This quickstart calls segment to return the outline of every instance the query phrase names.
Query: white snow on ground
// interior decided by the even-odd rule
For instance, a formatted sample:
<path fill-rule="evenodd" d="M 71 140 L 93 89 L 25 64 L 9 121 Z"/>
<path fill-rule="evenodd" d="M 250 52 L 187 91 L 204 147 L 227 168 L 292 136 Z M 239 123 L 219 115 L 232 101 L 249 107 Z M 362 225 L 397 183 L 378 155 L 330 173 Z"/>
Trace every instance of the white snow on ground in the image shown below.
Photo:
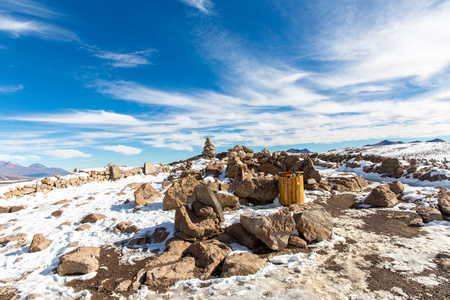
<path fill-rule="evenodd" d="M 387 157 L 402 159 L 402 158 L 409 159 L 413 158 L 420 159 L 434 159 L 440 161 L 444 161 L 444 159 L 450 160 L 450 142 L 435 142 L 431 143 L 414 143 L 400 144 L 381 146 L 355 147 L 352 147 L 326 152 L 332 154 L 356 154 L 360 153 L 363 155 L 377 155 Z"/>
<path fill-rule="evenodd" d="M 368 265 L 363 255 L 376 254 L 390 259 L 377 266 L 400 272 L 423 284 L 432 285 L 441 283 L 445 278 L 418 275 L 423 271 L 436 268 L 433 259 L 437 252 L 450 250 L 450 222 L 432 222 L 421 228 L 427 235 L 411 238 L 394 238 L 361 230 L 363 216 L 374 213 L 372 209 L 359 210 L 347 210 L 345 215 L 335 219 L 334 235 L 331 241 L 327 241 L 311 246 L 312 253 L 275 256 L 267 262 L 265 267 L 253 275 L 203 281 L 197 279 L 180 282 L 163 295 L 142 288 L 129 299 L 244 299 L 270 298 L 280 299 L 408 299 L 400 290 L 370 292 L 367 288 Z M 173 234 L 174 230 L 174 211 L 162 211 L 162 197 L 133 213 L 134 201 L 125 204 L 126 199 L 134 200 L 133 190 L 128 184 L 138 182 L 147 182 L 163 193 L 162 182 L 169 174 L 154 176 L 139 175 L 113 182 L 89 183 L 80 187 L 55 190 L 45 195 L 39 193 L 34 197 L 28 196 L 18 199 L 0 200 L 0 206 L 28 205 L 27 209 L 14 213 L 0 215 L 0 224 L 10 225 L 0 233 L 0 237 L 22 233 L 27 234 L 25 247 L 21 247 L 16 243 L 10 243 L 0 249 L 0 279 L 11 278 L 13 282 L 1 284 L 19 289 L 22 300 L 30 293 L 40 293 L 47 299 L 90 299 L 90 293 L 86 291 L 76 293 L 63 283 L 80 277 L 60 277 L 51 271 L 58 266 L 60 256 L 75 248 L 67 248 L 68 243 L 79 242 L 81 246 L 95 246 L 110 245 L 127 239 L 151 234 L 158 226 L 163 226 Z M 409 210 L 418 205 L 435 205 L 437 190 L 432 187 L 414 185 L 422 182 L 413 182 L 406 187 L 403 199 L 409 201 L 406 205 L 395 207 L 391 210 Z M 241 213 L 270 214 L 282 207 L 277 199 L 273 204 L 262 206 L 241 206 L 236 212 L 225 212 L 224 228 L 238 221 Z M 35 233 L 42 233 L 54 242 L 42 252 L 28 253 L 28 247 Z M 126 250 L 126 261 L 130 262 L 134 259 L 164 249 L 164 243 L 147 245 L 148 250 Z M 99 221 L 84 231 L 75 231 L 83 217 L 92 212 L 104 214 L 108 217 Z M 130 221 L 142 229 L 133 234 L 113 234 L 109 231 L 120 221 Z M 324 177 L 346 175 L 341 172 L 354 171 L 359 174 L 358 170 L 333 169 L 319 168 Z M 323 263 L 332 256 L 337 265 L 342 266 L 342 272 L 323 269 Z M 323 197 L 325 202 L 331 192 L 306 192 L 306 202 L 311 202 L 317 197 Z M 337 251 L 333 246 L 340 243 L 346 244 L 348 250 L 344 254 Z M 207 162 L 199 160 L 194 163 L 194 169 L 203 170 Z M 59 217 L 52 217 L 50 213 L 62 208 L 65 212 Z M 233 251 L 250 251 L 243 246 L 232 245 Z M 368 179 L 377 181 L 373 186 L 386 179 L 374 176 Z M 16 281 L 31 270 L 32 272 L 26 279 Z M 70 200 L 65 204 L 54 204 L 65 199 Z M 347 239 L 357 240 L 357 243 L 347 244 Z M 318 250 L 327 252 L 327 256 L 317 254 Z M 92 273 L 82 276 L 86 279 L 96 275 Z M 364 177 L 379 174 L 365 173 L 361 171 Z M 60 226 L 63 222 L 70 222 L 70 225 Z M 220 180 L 226 180 L 223 175 Z"/>

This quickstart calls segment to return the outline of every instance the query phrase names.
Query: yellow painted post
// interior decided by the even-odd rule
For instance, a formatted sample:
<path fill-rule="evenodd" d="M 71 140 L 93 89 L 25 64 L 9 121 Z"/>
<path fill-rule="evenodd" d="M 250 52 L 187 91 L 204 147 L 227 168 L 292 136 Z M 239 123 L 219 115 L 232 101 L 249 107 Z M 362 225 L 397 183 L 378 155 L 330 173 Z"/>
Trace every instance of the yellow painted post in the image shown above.
<path fill-rule="evenodd" d="M 304 189 L 303 176 L 301 172 L 289 173 L 285 173 L 283 172 L 279 174 L 279 192 L 280 196 L 279 199 L 281 204 L 287 206 L 293 204 L 300 204 L 300 205 L 304 204 Z"/>

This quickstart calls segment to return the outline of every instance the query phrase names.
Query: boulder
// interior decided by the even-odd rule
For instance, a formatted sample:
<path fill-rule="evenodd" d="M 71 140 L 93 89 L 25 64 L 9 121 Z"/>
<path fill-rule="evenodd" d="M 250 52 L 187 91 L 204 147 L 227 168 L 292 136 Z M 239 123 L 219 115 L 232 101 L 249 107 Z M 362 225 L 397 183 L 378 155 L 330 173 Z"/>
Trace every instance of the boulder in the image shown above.
<path fill-rule="evenodd" d="M 216 232 L 216 228 L 217 226 L 215 220 L 211 219 L 203 219 L 198 218 L 192 210 L 186 205 L 180 207 L 176 210 L 175 217 L 175 230 L 183 234 L 183 237 L 196 239 L 204 237 L 208 237 L 214 235 Z"/>
<path fill-rule="evenodd" d="M 328 181 L 337 185 L 339 185 L 342 187 L 336 189 L 341 192 L 358 192 L 362 191 L 369 186 L 367 182 L 362 176 L 358 175 L 357 176 L 347 177 L 329 178 Z"/>
<path fill-rule="evenodd" d="M 307 242 L 301 238 L 297 236 L 293 235 L 292 234 L 289 238 L 289 245 L 292 245 L 296 247 L 302 248 L 306 248 L 307 246 Z"/>
<path fill-rule="evenodd" d="M 145 183 L 140 186 L 134 193 L 135 201 L 135 206 L 141 206 L 154 201 L 163 195 L 154 189 L 149 183 Z"/>
<path fill-rule="evenodd" d="M 219 192 L 215 194 L 215 195 L 219 203 L 222 208 L 235 208 L 239 203 L 239 197 L 238 197 L 234 195 L 223 192 Z"/>
<path fill-rule="evenodd" d="M 182 179 L 178 182 L 175 182 L 165 193 L 163 201 L 163 210 L 174 210 L 188 202 L 188 198 L 192 195 L 196 186 L 201 183 L 191 175 L 188 176 Z"/>
<path fill-rule="evenodd" d="M 193 257 L 184 257 L 177 261 L 163 266 L 155 267 L 151 269 L 146 272 L 146 277 L 145 284 L 149 286 L 154 288 L 167 287 L 172 285 L 181 280 L 186 280 L 194 278 L 195 260 Z"/>
<path fill-rule="evenodd" d="M 157 171 L 157 170 L 154 164 L 150 162 L 145 162 L 144 167 L 144 174 L 147 175 L 155 174 Z"/>
<path fill-rule="evenodd" d="M 438 221 L 443 220 L 443 218 L 441 212 L 437 209 L 433 207 L 417 207 L 415 210 L 421 217 L 424 223 L 428 223 L 432 221 Z"/>
<path fill-rule="evenodd" d="M 279 193 L 278 186 L 278 177 L 272 177 L 261 176 L 259 177 L 254 177 L 246 179 L 238 186 L 234 194 L 240 198 L 246 198 L 255 203 L 256 204 L 266 204 L 273 201 L 277 197 Z"/>
<path fill-rule="evenodd" d="M 265 175 L 274 175 L 272 176 L 278 175 L 279 172 L 283 172 L 284 170 L 270 163 L 268 158 L 262 158 L 258 160 L 260 163 L 260 165 L 258 169 L 259 172 L 264 172 Z"/>
<path fill-rule="evenodd" d="M 363 202 L 365 204 L 369 204 L 376 207 L 392 207 L 398 204 L 398 202 L 397 197 L 395 193 L 391 191 L 390 187 L 387 185 L 380 185 L 376 187 L 372 190 L 372 191 Z"/>
<path fill-rule="evenodd" d="M 202 203 L 197 201 L 195 201 L 192 205 L 192 210 L 195 212 L 196 216 L 200 218 L 201 219 L 216 218 L 217 216 L 213 208 Z"/>
<path fill-rule="evenodd" d="M 33 239 L 32 242 L 29 248 L 29 251 L 30 253 L 37 252 L 41 251 L 47 248 L 52 242 L 52 240 L 48 239 L 41 233 L 33 235 Z"/>
<path fill-rule="evenodd" d="M 275 251 L 283 249 L 288 245 L 289 236 L 295 231 L 295 223 L 290 212 L 286 209 L 282 209 L 272 214 L 263 216 L 259 215 L 243 214 L 240 217 L 240 222 L 245 229 L 250 233 L 254 235 L 263 242 L 270 248 Z"/>
<path fill-rule="evenodd" d="M 221 277 L 244 276 L 256 273 L 259 269 L 263 268 L 265 264 L 265 260 L 260 258 L 259 256 L 248 252 L 242 253 L 235 253 L 226 257 L 223 264 L 222 270 Z"/>
<path fill-rule="evenodd" d="M 241 244 L 249 248 L 250 249 L 254 249 L 260 246 L 261 246 L 262 242 L 258 238 L 251 234 L 239 223 L 235 223 L 225 229 L 225 232 L 230 235 L 234 238 Z"/>
<path fill-rule="evenodd" d="M 437 196 L 438 196 L 438 205 L 439 209 L 444 216 L 450 217 L 450 191 L 447 189 L 441 187 Z"/>
<path fill-rule="evenodd" d="M 195 265 L 203 270 L 201 276 L 200 274 L 200 279 L 207 279 L 231 251 L 231 248 L 226 245 L 218 240 L 213 239 L 202 242 L 198 242 L 191 245 L 186 251 L 189 254 L 195 257 Z"/>
<path fill-rule="evenodd" d="M 61 257 L 57 268 L 57 272 L 60 276 L 85 274 L 96 271 L 99 267 L 98 259 L 100 255 L 100 248 L 94 247 L 79 247 L 73 251 L 66 254 Z"/>
<path fill-rule="evenodd" d="M 306 181 L 311 178 L 315 179 L 318 184 L 321 180 L 321 176 L 319 172 L 315 169 L 313 161 L 308 157 L 303 160 L 304 161 L 299 161 L 294 164 L 288 171 L 291 172 L 299 171 L 303 172 L 304 178 L 305 182 Z"/>
<path fill-rule="evenodd" d="M 404 192 L 404 187 L 403 183 L 397 180 L 397 181 L 392 182 L 388 184 L 391 191 L 398 195 Z"/>
<path fill-rule="evenodd" d="M 326 210 L 322 208 L 323 209 L 309 210 L 294 214 L 294 218 L 296 226 L 297 231 L 302 234 L 306 241 L 311 242 L 317 241 L 319 242 L 330 238 L 332 234 L 333 221 L 332 217 Z"/>
<path fill-rule="evenodd" d="M 202 184 L 195 187 L 194 192 L 194 198 L 195 200 L 213 208 L 213 209 L 220 221 L 221 222 L 225 221 L 225 220 L 222 208 L 215 195 L 211 188 L 207 185 Z"/>
<path fill-rule="evenodd" d="M 100 220 L 103 219 L 107 218 L 106 217 L 105 215 L 96 213 L 92 213 L 87 215 L 80 221 L 82 224 L 87 223 L 95 223 Z"/>

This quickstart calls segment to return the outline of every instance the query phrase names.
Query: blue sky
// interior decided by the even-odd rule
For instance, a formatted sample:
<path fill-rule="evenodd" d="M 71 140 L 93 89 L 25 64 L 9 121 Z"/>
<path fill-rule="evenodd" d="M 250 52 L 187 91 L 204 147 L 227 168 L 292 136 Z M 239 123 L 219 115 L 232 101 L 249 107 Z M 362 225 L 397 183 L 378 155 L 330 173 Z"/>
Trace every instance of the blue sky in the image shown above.
<path fill-rule="evenodd" d="M 408 141 L 450 136 L 450 1 L 442 1 L 286 0 L 138 0 L 130 1 L 108 0 L 42 0 L 0 0 L 0 160 L 11 160 L 26 165 L 35 162 L 69 169 L 102 166 L 110 162 L 122 165 L 140 165 L 147 161 L 167 163 L 199 154 L 207 135 L 221 151 L 240 143 L 259 149 L 283 150 L 292 147 L 321 151 L 387 139 Z"/>

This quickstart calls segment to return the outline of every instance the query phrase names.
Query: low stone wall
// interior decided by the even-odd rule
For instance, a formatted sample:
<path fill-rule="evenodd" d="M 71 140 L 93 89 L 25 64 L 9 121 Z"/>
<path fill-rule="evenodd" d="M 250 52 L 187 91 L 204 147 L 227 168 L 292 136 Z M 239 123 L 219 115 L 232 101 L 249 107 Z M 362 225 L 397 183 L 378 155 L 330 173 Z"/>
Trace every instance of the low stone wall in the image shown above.
<path fill-rule="evenodd" d="M 77 187 L 90 182 L 100 182 L 112 180 L 111 168 L 108 168 L 103 171 L 93 171 L 74 173 L 64 176 L 56 175 L 51 178 L 47 177 L 41 180 L 41 184 L 37 183 L 26 185 L 22 187 L 10 188 L 10 191 L 3 194 L 6 199 L 10 199 L 15 196 L 19 198 L 28 195 L 32 196 L 41 191 L 44 195 L 53 190 L 65 188 L 72 186 Z M 142 168 L 136 167 L 132 169 L 122 170 L 120 168 L 120 177 L 115 179 L 116 180 L 142 174 L 143 172 Z"/>

